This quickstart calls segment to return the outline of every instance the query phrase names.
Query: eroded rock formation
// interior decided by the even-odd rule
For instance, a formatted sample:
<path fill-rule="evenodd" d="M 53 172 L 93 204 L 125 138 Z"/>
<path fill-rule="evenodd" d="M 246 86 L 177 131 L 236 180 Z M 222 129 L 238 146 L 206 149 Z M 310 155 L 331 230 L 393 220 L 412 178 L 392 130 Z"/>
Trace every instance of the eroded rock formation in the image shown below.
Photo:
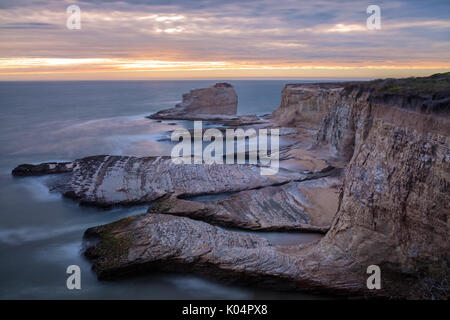
<path fill-rule="evenodd" d="M 54 179 L 52 188 L 61 192 L 66 196 L 77 200 L 84 204 L 100 206 L 123 205 L 130 205 L 146 203 L 168 194 L 187 195 L 195 195 L 233 192 L 286 183 L 293 180 L 309 179 L 309 175 L 286 170 L 280 169 L 277 175 L 265 176 L 260 174 L 260 167 L 255 165 L 240 165 L 214 164 L 210 165 L 194 164 L 174 164 L 170 157 L 146 157 L 142 158 L 125 156 L 114 156 L 103 155 L 89 157 L 77 160 L 70 164 L 72 168 L 69 174 L 61 177 L 60 181 Z M 21 165 L 15 171 L 26 166 L 31 176 L 34 172 L 42 173 L 30 165 Z M 37 166 L 37 168 L 46 167 L 45 163 Z"/>
<path fill-rule="evenodd" d="M 156 119 L 165 119 L 202 120 L 226 119 L 231 120 L 236 118 L 238 100 L 237 95 L 232 85 L 225 83 L 216 83 L 215 85 L 207 88 L 193 89 L 188 93 L 183 95 L 182 102 L 173 108 L 160 111 L 150 116 L 149 118 Z"/>
<path fill-rule="evenodd" d="M 316 250 L 336 259 L 343 259 L 358 273 L 364 272 L 364 268 L 371 264 L 380 265 L 385 275 L 396 280 L 391 283 L 391 291 L 413 296 L 420 292 L 424 297 L 439 296 L 450 288 L 440 285 L 430 285 L 433 281 L 437 283 L 448 282 L 450 275 L 450 243 L 447 239 L 450 235 L 449 219 L 450 209 L 450 73 L 423 78 L 393 79 L 349 83 L 345 85 L 336 101 L 322 121 L 317 137 L 317 146 L 328 146 L 337 158 L 351 160 L 346 170 L 342 199 L 333 226 Z M 441 292 L 426 290 L 416 289 L 421 286 L 440 288 Z M 408 291 L 408 279 L 411 286 Z"/>
<path fill-rule="evenodd" d="M 317 126 L 330 109 L 338 100 L 344 85 L 339 83 L 331 83 L 329 84 L 289 84 L 285 86 L 282 92 L 280 107 L 272 113 L 272 119 L 282 126 L 296 126 L 313 127 Z"/>
<path fill-rule="evenodd" d="M 257 236 L 224 230 L 207 223 L 177 216 L 156 214 L 144 214 L 125 218 L 113 223 L 88 229 L 84 236 L 84 253 L 93 263 L 93 269 L 101 279 L 109 279 L 151 270 L 196 272 L 212 276 L 216 279 L 237 280 L 240 284 L 249 283 L 286 289 L 316 290 L 330 290 L 335 293 L 354 293 L 358 291 L 359 284 L 364 278 L 352 273 L 343 274 L 336 271 L 336 264 L 330 265 L 326 260 L 304 259 L 300 253 L 308 248 L 271 246 L 267 240 Z"/>
<path fill-rule="evenodd" d="M 64 173 L 71 172 L 73 168 L 73 164 L 70 162 L 63 162 L 59 163 L 55 162 L 49 162 L 51 163 L 36 164 L 38 165 L 28 164 L 23 164 L 13 169 L 12 174 L 15 176 L 34 176 L 51 174 Z"/>
<path fill-rule="evenodd" d="M 325 233 L 329 228 L 337 210 L 338 199 L 339 193 L 337 189 L 340 183 L 339 178 L 320 178 L 301 182 L 292 182 L 279 186 L 272 186 L 251 190 L 241 191 L 221 200 L 213 201 L 198 202 L 180 199 L 173 195 L 168 197 L 161 198 L 148 212 L 155 213 L 161 213 L 188 217 L 230 227 L 254 230 L 307 231 Z M 322 175 L 336 173 L 336 171 L 328 170 Z M 313 178 L 312 174 L 309 178 Z"/>
<path fill-rule="evenodd" d="M 354 138 L 343 142 L 348 150 L 354 150 L 346 175 L 340 208 L 332 228 L 322 242 L 322 246 L 342 248 L 339 254 L 362 265 L 375 264 L 380 266 L 384 272 L 398 275 L 398 279 L 415 278 L 418 285 L 424 278 L 433 278 L 437 281 L 450 278 L 450 244 L 448 240 L 450 233 L 450 123 L 449 113 L 450 74 L 426 78 L 376 81 L 370 86 L 366 83 L 354 84 L 346 88 L 344 94 L 348 99 L 341 104 L 336 104 L 331 115 L 348 114 L 346 122 L 341 121 L 342 117 L 329 117 L 331 123 L 323 122 L 329 129 L 353 128 Z"/>

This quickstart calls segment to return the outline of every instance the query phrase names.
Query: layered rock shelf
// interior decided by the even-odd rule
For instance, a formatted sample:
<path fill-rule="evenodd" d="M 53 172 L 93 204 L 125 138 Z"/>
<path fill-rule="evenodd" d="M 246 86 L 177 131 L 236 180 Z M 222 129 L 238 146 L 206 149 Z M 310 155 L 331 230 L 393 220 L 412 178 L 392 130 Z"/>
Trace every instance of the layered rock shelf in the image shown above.
<path fill-rule="evenodd" d="M 340 184 L 339 178 L 316 178 L 316 175 L 310 175 L 311 180 L 300 182 L 292 182 L 279 186 L 272 186 L 251 190 L 242 191 L 231 195 L 225 199 L 215 201 L 195 202 L 173 196 L 161 198 L 149 209 L 149 213 L 161 213 L 189 217 L 193 219 L 206 221 L 216 224 L 225 226 L 252 230 L 279 231 L 304 231 L 326 233 L 331 225 L 332 221 L 337 210 L 339 192 L 337 188 Z M 336 171 L 329 170 L 322 173 L 322 175 L 337 173 Z"/>
<path fill-rule="evenodd" d="M 85 256 L 92 261 L 94 270 L 101 279 L 111 279 L 144 272 L 151 270 L 194 272 L 220 279 L 237 281 L 241 284 L 255 284 L 278 288 L 307 291 L 330 290 L 335 293 L 353 293 L 363 279 L 352 273 L 340 274 L 330 270 L 331 266 L 325 261 L 309 255 L 308 248 L 286 248 L 274 246 L 261 237 L 224 230 L 207 223 L 177 216 L 156 214 L 145 214 L 126 218 L 110 224 L 88 229 L 84 236 Z"/>
<path fill-rule="evenodd" d="M 169 194 L 190 196 L 240 191 L 287 183 L 294 180 L 300 181 L 310 179 L 312 174 L 304 174 L 280 168 L 278 175 L 268 176 L 261 175 L 259 165 L 240 165 L 214 164 L 210 165 L 194 164 L 173 164 L 171 157 L 147 157 L 141 158 L 135 157 L 102 155 L 89 157 L 77 160 L 70 164 L 71 171 L 59 179 L 53 179 L 51 189 L 61 192 L 67 197 L 75 199 L 84 204 L 106 207 L 114 205 L 131 205 L 147 203 Z M 28 175 L 39 174 L 45 174 L 42 170 L 34 169 L 33 165 L 25 164 L 16 168 L 13 172 L 22 172 L 26 167 Z M 51 168 L 46 164 L 39 164 L 35 168 Z M 45 173 L 54 173 L 53 169 Z"/>

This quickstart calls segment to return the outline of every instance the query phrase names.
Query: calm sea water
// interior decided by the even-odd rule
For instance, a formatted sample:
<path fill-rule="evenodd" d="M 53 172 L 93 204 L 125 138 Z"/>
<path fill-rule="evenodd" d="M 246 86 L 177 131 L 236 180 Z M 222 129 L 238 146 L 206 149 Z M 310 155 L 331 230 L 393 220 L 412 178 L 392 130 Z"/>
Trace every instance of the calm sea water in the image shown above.
<path fill-rule="evenodd" d="M 90 264 L 80 255 L 80 246 L 83 233 L 89 227 L 110 222 L 129 215 L 145 212 L 147 207 L 117 208 L 107 211 L 95 208 L 79 207 L 77 203 L 50 192 L 45 186 L 46 177 L 13 178 L 10 171 L 17 165 L 23 163 L 36 163 L 57 160 L 70 160 L 96 154 L 134 155 L 141 156 L 170 154 L 171 144 L 159 141 L 170 130 L 180 127 L 190 127 L 192 123 L 183 121 L 164 121 L 160 123 L 144 118 L 149 114 L 172 106 L 180 101 L 181 95 L 191 89 L 213 85 L 215 81 L 76 81 L 72 82 L 0 82 L 0 299 L 92 299 L 203 299 L 310 298 L 314 296 L 298 293 L 284 293 L 256 288 L 225 284 L 188 274 L 155 273 L 119 281 L 98 281 L 90 268 Z M 240 114 L 263 114 L 270 113 L 279 106 L 281 91 L 285 83 L 294 81 L 229 81 L 234 85 L 239 97 L 238 110 Z M 304 234 L 267 232 L 260 234 L 275 244 L 286 244 L 315 239 L 313 235 Z M 69 291 L 66 287 L 66 267 L 73 264 L 80 265 L 82 272 L 82 289 Z"/>

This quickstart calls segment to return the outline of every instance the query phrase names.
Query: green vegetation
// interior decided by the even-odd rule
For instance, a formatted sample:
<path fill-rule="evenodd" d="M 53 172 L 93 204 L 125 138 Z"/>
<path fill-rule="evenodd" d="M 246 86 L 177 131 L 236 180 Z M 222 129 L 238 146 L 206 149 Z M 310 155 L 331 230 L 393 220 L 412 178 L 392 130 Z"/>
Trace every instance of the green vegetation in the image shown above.
<path fill-rule="evenodd" d="M 416 77 L 401 79 L 396 79 L 376 80 L 381 84 L 377 91 L 380 93 L 403 94 L 407 93 L 424 94 L 432 94 L 443 91 L 450 90 L 450 72 L 448 73 L 436 74 L 429 77 L 424 77 L 414 78 Z"/>

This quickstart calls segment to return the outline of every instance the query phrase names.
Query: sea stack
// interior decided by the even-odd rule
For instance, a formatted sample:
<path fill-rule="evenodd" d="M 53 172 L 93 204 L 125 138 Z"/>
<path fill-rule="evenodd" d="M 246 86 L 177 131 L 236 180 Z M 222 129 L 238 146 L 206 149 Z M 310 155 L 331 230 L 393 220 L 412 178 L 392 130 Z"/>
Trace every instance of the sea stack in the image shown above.
<path fill-rule="evenodd" d="M 232 85 L 227 83 L 216 83 L 215 85 L 205 88 L 194 89 L 182 96 L 182 102 L 178 104 L 173 108 L 160 111 L 150 116 L 150 118 L 157 119 L 200 119 L 207 118 L 211 116 L 235 116 L 237 112 L 237 104 L 238 102 L 237 95 Z"/>

